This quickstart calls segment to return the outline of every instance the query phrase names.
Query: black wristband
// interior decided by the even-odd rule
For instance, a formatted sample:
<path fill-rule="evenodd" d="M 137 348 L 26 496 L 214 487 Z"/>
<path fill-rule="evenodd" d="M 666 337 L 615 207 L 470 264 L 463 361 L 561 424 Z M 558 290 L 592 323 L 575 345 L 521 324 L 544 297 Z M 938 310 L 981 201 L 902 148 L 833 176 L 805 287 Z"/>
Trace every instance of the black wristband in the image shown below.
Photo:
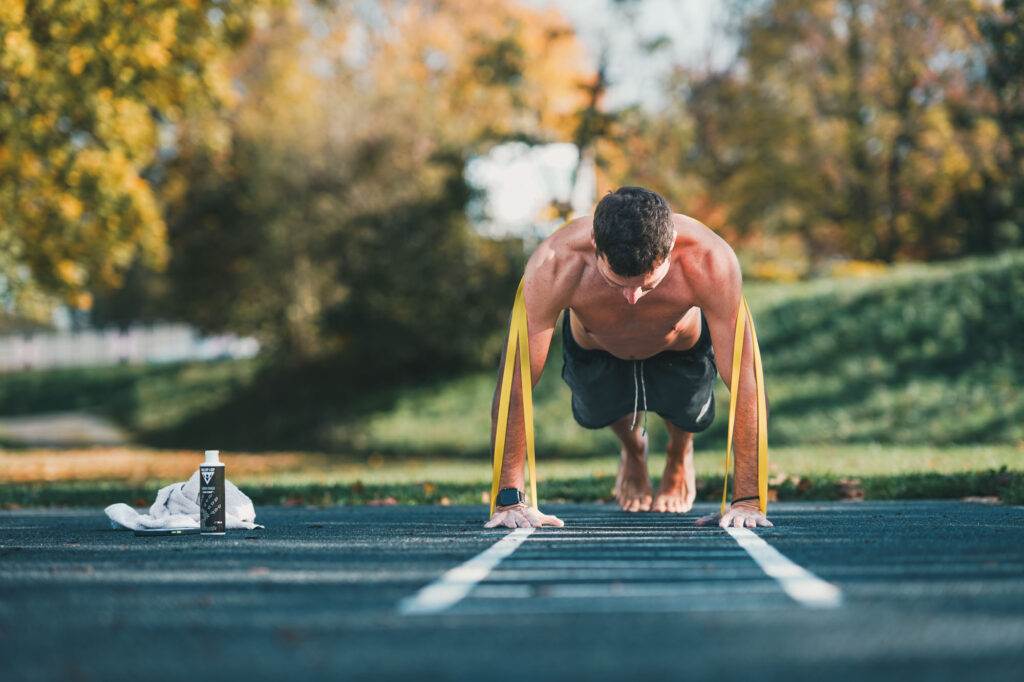
<path fill-rule="evenodd" d="M 506 507 L 513 506 L 517 504 L 525 502 L 526 498 L 524 492 L 516 488 L 501 488 L 496 498 L 496 506 Z"/>
<path fill-rule="evenodd" d="M 752 500 L 758 500 L 760 499 L 759 495 L 750 496 L 734 499 L 732 500 L 731 504 L 736 504 L 734 503 Z"/>

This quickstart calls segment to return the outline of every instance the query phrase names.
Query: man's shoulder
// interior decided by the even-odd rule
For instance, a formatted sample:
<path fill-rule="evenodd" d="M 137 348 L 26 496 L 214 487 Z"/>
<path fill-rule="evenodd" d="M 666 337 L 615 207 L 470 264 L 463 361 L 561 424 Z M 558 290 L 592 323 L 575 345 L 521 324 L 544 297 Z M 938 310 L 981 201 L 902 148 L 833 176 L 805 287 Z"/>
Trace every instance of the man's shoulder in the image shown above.
<path fill-rule="evenodd" d="M 542 279 L 552 286 L 557 282 L 564 286 L 579 279 L 587 263 L 587 255 L 594 251 L 591 241 L 591 218 L 576 218 L 557 229 L 534 250 L 526 264 L 526 279 Z"/>
<path fill-rule="evenodd" d="M 675 252 L 687 280 L 695 292 L 708 293 L 730 288 L 740 276 L 739 264 L 735 253 L 729 244 L 718 234 L 698 220 L 681 214 L 673 214 L 677 235 Z"/>
<path fill-rule="evenodd" d="M 525 273 L 527 281 L 542 283 L 547 288 L 557 289 L 560 293 L 569 294 L 578 283 L 586 267 L 588 253 L 593 254 L 593 247 L 591 241 L 591 217 L 582 217 L 570 221 L 543 240 L 536 248 L 528 260 Z"/>

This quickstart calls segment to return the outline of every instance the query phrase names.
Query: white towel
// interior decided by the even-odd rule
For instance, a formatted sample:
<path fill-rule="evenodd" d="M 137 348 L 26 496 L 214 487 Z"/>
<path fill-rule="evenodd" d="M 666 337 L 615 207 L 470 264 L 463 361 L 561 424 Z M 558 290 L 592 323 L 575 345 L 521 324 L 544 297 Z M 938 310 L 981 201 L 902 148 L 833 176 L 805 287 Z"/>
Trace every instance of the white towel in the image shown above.
<path fill-rule="evenodd" d="M 198 469 L 189 480 L 169 485 L 159 490 L 155 501 L 147 514 L 141 514 L 127 504 L 119 503 L 108 506 L 105 510 L 113 528 L 133 530 L 152 528 L 197 528 L 199 524 L 199 473 Z M 243 493 L 231 481 L 225 480 L 226 512 L 226 529 L 254 529 L 264 527 L 255 523 L 255 510 L 251 499 Z"/>

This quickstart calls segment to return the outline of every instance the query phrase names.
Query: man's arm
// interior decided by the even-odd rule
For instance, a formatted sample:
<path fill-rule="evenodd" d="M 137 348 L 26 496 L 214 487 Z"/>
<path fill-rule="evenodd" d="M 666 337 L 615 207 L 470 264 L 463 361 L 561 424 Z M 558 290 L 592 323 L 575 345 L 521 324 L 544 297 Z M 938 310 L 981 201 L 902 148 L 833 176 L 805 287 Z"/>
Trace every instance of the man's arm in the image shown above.
<path fill-rule="evenodd" d="M 555 325 L 567 299 L 565 291 L 569 284 L 560 275 L 554 251 L 548 243 L 542 243 L 528 261 L 524 275 L 524 294 L 529 342 L 532 389 L 539 381 L 544 369 Z M 518 351 L 513 358 L 512 386 L 499 487 L 525 489 L 523 468 L 526 450 L 520 357 Z M 487 526 L 523 527 L 547 525 L 564 525 L 557 518 L 541 514 L 536 509 L 538 501 L 529 499 L 532 509 L 527 505 L 514 505 L 508 508 L 497 507 Z M 501 382 L 505 368 L 507 336 L 498 370 L 497 383 L 492 404 L 491 452 L 493 458 L 498 419 Z"/>
<path fill-rule="evenodd" d="M 750 324 L 745 325 L 744 340 L 740 368 L 733 368 L 736 320 L 742 289 L 742 274 L 734 252 L 722 241 L 719 249 L 708 250 L 700 267 L 705 276 L 695 286 L 699 305 L 705 314 L 711 335 L 718 371 L 727 387 L 732 387 L 732 371 L 741 371 L 734 428 L 735 461 L 733 499 L 754 498 L 734 504 L 724 516 L 714 515 L 698 520 L 700 526 L 715 520 L 723 527 L 730 525 L 750 528 L 773 525 L 760 513 L 758 504 L 757 417 L 757 397 L 753 356 L 753 345 Z"/>

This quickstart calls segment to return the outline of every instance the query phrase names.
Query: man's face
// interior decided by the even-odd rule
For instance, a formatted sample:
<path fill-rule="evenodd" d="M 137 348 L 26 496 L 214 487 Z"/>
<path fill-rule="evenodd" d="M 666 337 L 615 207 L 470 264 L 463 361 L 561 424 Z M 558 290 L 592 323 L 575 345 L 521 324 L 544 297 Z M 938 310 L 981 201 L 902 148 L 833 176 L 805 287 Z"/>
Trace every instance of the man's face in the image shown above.
<path fill-rule="evenodd" d="M 665 258 L 649 272 L 643 275 L 632 277 L 624 277 L 617 274 L 612 270 L 605 256 L 602 254 L 597 257 L 597 269 L 609 286 L 619 289 L 629 304 L 633 305 L 642 297 L 652 290 L 665 279 L 671 267 L 671 258 Z"/>

